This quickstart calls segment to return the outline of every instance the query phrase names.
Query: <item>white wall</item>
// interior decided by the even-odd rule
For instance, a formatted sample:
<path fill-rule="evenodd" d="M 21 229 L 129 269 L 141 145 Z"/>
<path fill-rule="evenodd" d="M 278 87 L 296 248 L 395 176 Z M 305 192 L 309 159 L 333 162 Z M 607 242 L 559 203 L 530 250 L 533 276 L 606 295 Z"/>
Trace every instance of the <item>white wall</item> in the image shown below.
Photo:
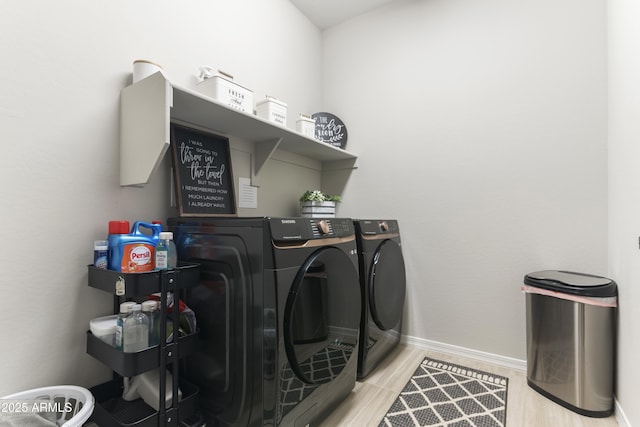
<path fill-rule="evenodd" d="M 144 189 L 118 186 L 118 91 L 130 82 L 131 62 L 141 58 L 160 62 L 173 82 L 191 88 L 196 67 L 205 63 L 231 72 L 260 99 L 266 92 L 288 102 L 291 128 L 297 112 L 333 111 L 345 120 L 350 132 L 348 149 L 359 154 L 359 169 L 350 177 L 340 215 L 400 218 L 409 280 L 407 331 L 409 335 L 524 359 L 524 300 L 518 288 L 525 273 L 544 268 L 564 268 L 607 275 L 607 202 L 605 0 L 529 1 L 403 0 L 320 34 L 287 0 L 230 2 L 197 0 L 178 6 L 167 1 L 113 1 L 100 6 L 79 0 L 65 0 L 49 4 L 8 0 L 0 17 L 0 45 L 5 65 L 0 68 L 0 128 L 5 136 L 0 164 L 3 234 L 0 288 L 5 294 L 0 323 L 9 326 L 0 369 L 0 396 L 33 387 L 66 382 L 90 386 L 110 377 L 107 369 L 84 353 L 87 319 L 110 312 L 110 297 L 86 286 L 86 266 L 91 260 L 91 242 L 104 236 L 108 219 L 154 219 L 167 217 L 167 161 Z M 633 46 L 640 38 L 634 24 L 640 11 L 631 0 L 611 1 L 611 153 L 609 274 L 619 282 L 621 292 L 618 397 L 636 425 L 640 417 L 633 405 L 633 386 L 639 379 L 633 356 L 639 350 L 633 336 L 639 318 L 630 312 L 639 300 L 632 283 L 640 274 L 636 257 L 639 207 L 628 195 L 637 193 L 638 173 L 632 168 L 636 156 L 633 98 L 638 67 Z M 263 171 L 259 210 L 242 210 L 240 215 L 293 214 L 299 190 L 319 185 L 317 165 L 282 154 Z M 252 146 L 233 140 L 234 174 L 248 177 Z"/>
<path fill-rule="evenodd" d="M 359 155 L 358 167 L 344 191 L 340 215 L 399 218 L 408 275 L 406 335 L 524 360 L 525 356 L 525 304 L 520 288 L 524 274 L 543 269 L 562 269 L 607 275 L 606 4 L 604 0 L 469 1 L 461 0 L 400 0 L 323 32 L 323 106 L 341 117 L 349 129 L 348 149 Z"/>
<path fill-rule="evenodd" d="M 318 111 L 320 103 L 321 32 L 286 0 L 250 0 L 239 2 L 197 0 L 179 4 L 165 0 L 113 1 L 99 4 L 80 0 L 64 0 L 53 3 L 10 0 L 4 3 L 0 19 L 0 50 L 4 59 L 0 72 L 0 128 L 3 134 L 0 162 L 2 236 L 0 288 L 4 294 L 0 322 L 6 329 L 0 366 L 0 396 L 38 386 L 71 383 L 90 386 L 110 377 L 108 369 L 85 353 L 85 332 L 90 318 L 108 314 L 113 306 L 110 296 L 87 286 L 86 265 L 92 262 L 92 241 L 105 237 L 108 219 L 148 220 L 165 219 L 171 212 L 168 208 L 169 181 L 167 160 L 145 188 L 121 188 L 118 181 L 119 90 L 131 82 L 132 61 L 145 58 L 162 64 L 171 81 L 185 87 L 194 87 L 197 67 L 206 64 L 232 73 L 240 83 L 254 90 L 257 101 L 269 94 L 287 101 L 291 112 L 289 126 L 294 127 L 296 113 Z M 268 165 L 260 193 L 261 209 L 241 212 L 245 215 L 294 215 L 296 199 L 308 186 L 320 186 L 320 173 L 312 168 L 301 171 L 286 155 Z M 251 145 L 232 141 L 234 174 L 249 177 Z M 276 183 L 291 174 L 301 174 L 301 180 L 288 180 L 285 188 Z"/>
<path fill-rule="evenodd" d="M 638 246 L 640 233 L 640 169 L 637 162 L 640 157 L 640 123 L 638 119 L 640 112 L 640 87 L 637 82 L 640 71 L 640 60 L 637 54 L 637 48 L 640 43 L 640 29 L 637 24 L 640 17 L 640 4 L 632 0 L 614 0 L 609 2 L 608 19 L 609 93 L 609 268 L 611 276 L 616 278 L 619 288 L 618 378 L 616 396 L 626 415 L 628 425 L 640 425 L 640 408 L 638 404 L 637 385 L 640 381 L 640 368 L 637 363 L 640 344 L 638 340 L 640 295 L 638 284 L 640 280 L 640 251 Z"/>

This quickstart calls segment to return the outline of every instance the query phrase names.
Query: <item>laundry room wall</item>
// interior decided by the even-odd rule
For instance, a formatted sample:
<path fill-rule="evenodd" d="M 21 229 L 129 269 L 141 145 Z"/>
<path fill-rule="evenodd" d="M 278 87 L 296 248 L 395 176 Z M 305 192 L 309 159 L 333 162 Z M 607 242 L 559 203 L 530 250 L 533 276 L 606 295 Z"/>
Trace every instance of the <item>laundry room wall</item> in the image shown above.
<path fill-rule="evenodd" d="M 637 164 L 640 157 L 640 129 L 637 118 L 640 114 L 638 77 L 640 69 L 636 47 L 640 44 L 640 29 L 637 24 L 640 17 L 640 3 L 628 0 L 613 0 L 608 2 L 608 50 L 609 66 L 608 70 L 609 106 L 608 136 L 609 146 L 609 275 L 617 281 L 619 289 L 619 307 L 616 397 L 624 411 L 626 423 L 620 426 L 640 426 L 640 408 L 637 404 L 637 386 L 640 382 L 640 367 L 637 362 L 640 346 L 637 332 L 640 328 L 640 315 L 637 309 L 640 305 L 640 252 L 638 244 L 640 233 L 640 169 Z"/>
<path fill-rule="evenodd" d="M 606 0 L 493 0 L 474 2 L 462 0 L 399 0 L 323 32 L 323 107 L 343 119 L 349 131 L 348 149 L 358 155 L 358 167 L 345 188 L 340 214 L 354 217 L 399 218 L 408 278 L 405 334 L 411 342 L 423 345 L 441 344 L 521 361 L 525 359 L 525 299 L 520 289 L 525 273 L 547 269 L 561 269 L 607 275 L 607 143 Z"/>
<path fill-rule="evenodd" d="M 132 62 L 142 58 L 161 64 L 172 83 L 195 89 L 197 68 L 204 64 L 230 72 L 239 83 L 254 90 L 256 101 L 268 94 L 288 102 L 290 127 L 294 127 L 298 112 L 315 112 L 320 106 L 321 32 L 287 0 L 250 0 L 234 2 L 194 0 L 187 3 L 154 0 L 95 2 L 63 0 L 54 3 L 7 0 L 0 15 L 0 49 L 2 53 L 0 111 L 3 145 L 0 166 L 3 241 L 0 250 L 1 269 L 0 284 L 4 296 L 0 322 L 6 329 L 0 366 L 0 396 L 35 387 L 68 383 L 91 386 L 110 377 L 109 370 L 84 352 L 89 319 L 111 313 L 112 301 L 108 294 L 88 287 L 86 265 L 92 262 L 93 241 L 105 237 L 110 219 L 146 220 L 163 219 L 170 215 L 168 156 L 146 186 L 139 188 L 122 188 L 119 184 L 119 91 L 131 82 Z M 241 210 L 241 215 L 294 215 L 298 197 L 306 188 L 320 186 L 319 164 L 279 153 L 265 168 L 258 197 L 259 209 Z M 231 139 L 234 175 L 249 177 L 253 146 L 248 142 Z"/>

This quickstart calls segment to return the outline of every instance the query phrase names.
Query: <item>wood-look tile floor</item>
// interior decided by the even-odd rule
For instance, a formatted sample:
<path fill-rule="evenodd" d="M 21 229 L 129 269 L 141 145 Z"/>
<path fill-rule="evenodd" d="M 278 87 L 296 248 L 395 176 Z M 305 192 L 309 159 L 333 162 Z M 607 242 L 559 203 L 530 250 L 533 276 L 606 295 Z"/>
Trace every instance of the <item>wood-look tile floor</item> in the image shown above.
<path fill-rule="evenodd" d="M 526 372 L 519 370 L 452 355 L 435 352 L 402 344 L 369 375 L 363 381 L 358 381 L 353 391 L 331 414 L 320 423 L 319 427 L 376 427 L 425 356 L 494 373 L 509 378 L 507 405 L 507 427 L 618 427 L 615 416 L 604 418 L 592 418 L 579 415 L 551 401 L 530 388 L 526 382 Z"/>

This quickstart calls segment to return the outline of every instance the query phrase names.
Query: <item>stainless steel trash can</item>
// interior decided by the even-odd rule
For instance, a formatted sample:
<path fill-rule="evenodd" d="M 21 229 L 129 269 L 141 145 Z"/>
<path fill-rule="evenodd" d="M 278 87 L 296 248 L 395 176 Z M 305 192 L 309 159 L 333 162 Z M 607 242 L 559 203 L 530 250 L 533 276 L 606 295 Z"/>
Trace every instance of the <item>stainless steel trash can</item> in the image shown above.
<path fill-rule="evenodd" d="M 582 415 L 593 417 L 607 417 L 613 412 L 613 393 L 615 350 L 615 325 L 617 301 L 617 284 L 608 278 L 573 272 L 548 270 L 525 275 L 523 290 L 526 296 L 527 352 L 527 382 L 530 387 L 559 404 Z"/>

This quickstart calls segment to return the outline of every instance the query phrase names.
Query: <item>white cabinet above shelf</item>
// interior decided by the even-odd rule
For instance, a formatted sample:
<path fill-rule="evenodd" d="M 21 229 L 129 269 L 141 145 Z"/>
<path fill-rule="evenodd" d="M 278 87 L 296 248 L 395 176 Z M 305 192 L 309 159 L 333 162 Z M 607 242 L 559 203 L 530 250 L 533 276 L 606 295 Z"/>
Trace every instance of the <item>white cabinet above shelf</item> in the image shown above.
<path fill-rule="evenodd" d="M 189 89 L 174 86 L 159 72 L 123 89 L 121 95 L 121 162 L 120 185 L 145 185 L 162 159 L 170 144 L 170 121 L 177 121 L 202 127 L 224 136 L 241 138 L 255 143 L 255 158 L 253 175 L 258 176 L 261 170 L 276 149 L 283 150 L 320 161 L 326 170 L 347 169 L 354 169 L 357 156 L 349 152 L 307 137 L 296 131 L 276 124 L 251 114 L 244 113 L 226 106 L 212 98 Z"/>

